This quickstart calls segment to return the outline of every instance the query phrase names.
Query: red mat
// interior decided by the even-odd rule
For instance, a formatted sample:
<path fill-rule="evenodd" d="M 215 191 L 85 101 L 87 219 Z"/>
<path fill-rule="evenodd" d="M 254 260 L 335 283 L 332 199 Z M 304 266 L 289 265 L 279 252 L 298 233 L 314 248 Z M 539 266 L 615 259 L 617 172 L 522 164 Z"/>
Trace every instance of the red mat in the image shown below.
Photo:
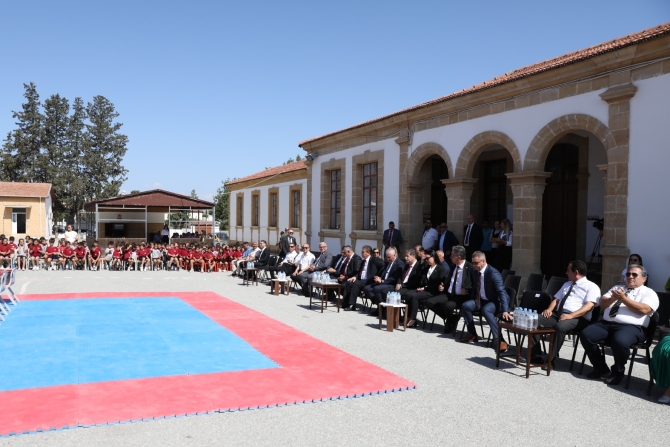
<path fill-rule="evenodd" d="M 416 388 L 415 384 L 336 348 L 262 314 L 211 292 L 161 293 L 117 293 L 22 295 L 21 300 L 35 300 L 115 298 L 177 297 L 188 303 L 210 318 L 246 341 L 256 349 L 276 362 L 281 368 L 194 375 L 186 375 L 48 387 L 0 392 L 0 435 L 5 436 L 13 434 L 187 415 L 261 408 L 368 395 Z"/>

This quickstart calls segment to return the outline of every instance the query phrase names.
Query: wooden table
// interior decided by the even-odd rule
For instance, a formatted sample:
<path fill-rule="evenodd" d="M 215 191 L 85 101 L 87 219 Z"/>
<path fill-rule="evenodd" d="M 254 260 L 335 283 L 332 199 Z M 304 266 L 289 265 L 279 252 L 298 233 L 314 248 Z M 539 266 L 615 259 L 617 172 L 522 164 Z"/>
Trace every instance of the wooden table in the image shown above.
<path fill-rule="evenodd" d="M 502 340 L 502 333 L 503 329 L 507 330 L 516 334 L 525 335 L 527 339 L 526 377 L 529 378 L 530 368 L 546 367 L 547 375 L 550 376 L 551 366 L 551 354 L 553 350 L 555 335 L 555 330 L 551 328 L 540 328 L 533 330 L 526 329 L 512 325 L 512 323 L 498 322 L 498 340 Z M 535 335 L 545 335 L 550 334 L 549 354 L 547 357 L 547 363 L 543 364 L 531 364 L 531 359 L 532 337 Z M 515 365 L 520 365 L 520 360 L 521 346 L 516 346 L 516 354 L 501 355 L 499 349 L 496 349 L 496 367 L 499 367 L 500 358 L 511 362 L 513 361 L 507 359 L 514 356 L 516 357 Z"/>
<path fill-rule="evenodd" d="M 241 269 L 244 271 L 243 282 L 242 284 L 248 286 L 251 282 L 255 283 L 256 287 L 258 285 L 257 268 L 243 268 L 245 269 Z"/>
<path fill-rule="evenodd" d="M 289 296 L 290 284 L 290 279 L 285 279 L 281 280 L 281 279 L 274 278 L 270 280 L 274 283 L 273 286 L 273 291 L 275 296 L 277 296 L 281 293 Z"/>
<path fill-rule="evenodd" d="M 310 309 L 312 308 L 313 296 L 313 289 L 315 288 L 319 289 L 319 293 L 318 297 L 320 301 L 321 307 L 321 314 L 324 310 L 324 308 L 327 309 L 328 301 L 327 290 L 331 289 L 335 291 L 337 296 L 337 312 L 340 313 L 341 295 L 342 285 L 338 283 L 318 283 L 312 282 L 310 289 Z"/>
<path fill-rule="evenodd" d="M 379 318 L 379 329 L 382 329 L 382 307 L 386 308 L 387 316 L 387 332 L 393 332 L 394 328 L 399 328 L 399 323 L 400 309 L 408 307 L 406 304 L 398 304 L 378 303 Z M 403 331 L 406 331 L 407 323 L 407 312 L 405 309 L 403 327 Z"/>

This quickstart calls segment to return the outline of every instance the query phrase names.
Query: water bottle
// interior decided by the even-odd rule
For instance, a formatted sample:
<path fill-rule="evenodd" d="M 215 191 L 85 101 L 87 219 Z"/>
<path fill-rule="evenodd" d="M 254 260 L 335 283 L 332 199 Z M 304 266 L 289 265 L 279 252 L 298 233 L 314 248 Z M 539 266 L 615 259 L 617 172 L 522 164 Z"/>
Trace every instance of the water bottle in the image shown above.
<path fill-rule="evenodd" d="M 539 324 L 539 316 L 537 312 L 538 311 L 533 311 L 533 330 L 535 330 L 538 328 Z"/>
<path fill-rule="evenodd" d="M 528 314 L 526 309 L 522 307 L 521 312 L 520 326 L 522 329 L 526 329 L 527 327 L 527 316 Z"/>

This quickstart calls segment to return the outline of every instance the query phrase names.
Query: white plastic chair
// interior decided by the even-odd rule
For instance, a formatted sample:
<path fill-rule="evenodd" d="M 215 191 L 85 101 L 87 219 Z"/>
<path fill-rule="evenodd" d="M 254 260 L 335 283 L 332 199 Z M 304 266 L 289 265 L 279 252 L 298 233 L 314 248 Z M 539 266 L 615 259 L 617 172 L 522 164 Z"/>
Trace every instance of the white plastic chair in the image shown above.
<path fill-rule="evenodd" d="M 8 315 L 11 310 L 5 301 L 2 295 L 6 288 L 6 284 L 8 280 L 9 273 L 7 270 L 3 270 L 0 279 L 0 312 L 5 315 Z M 13 302 L 10 295 L 10 300 L 13 304 Z M 4 317 L 3 320 L 4 322 Z"/>
<path fill-rule="evenodd" d="M 8 278 L 5 279 L 7 280 L 2 283 L 7 285 L 5 287 L 8 292 L 10 299 L 15 306 L 20 301 L 18 297 L 14 291 L 13 291 L 12 287 L 15 283 L 16 277 L 16 269 L 12 269 L 11 273 L 9 273 Z"/>

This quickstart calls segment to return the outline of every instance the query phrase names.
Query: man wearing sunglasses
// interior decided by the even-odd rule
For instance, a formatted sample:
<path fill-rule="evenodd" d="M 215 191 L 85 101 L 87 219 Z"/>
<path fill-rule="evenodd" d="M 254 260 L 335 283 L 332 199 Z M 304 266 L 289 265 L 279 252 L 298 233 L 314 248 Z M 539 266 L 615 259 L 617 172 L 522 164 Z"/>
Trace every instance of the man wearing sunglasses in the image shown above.
<path fill-rule="evenodd" d="M 296 269 L 291 276 L 292 279 L 302 287 L 304 283 L 308 278 L 309 272 L 310 274 L 309 267 L 314 264 L 315 260 L 315 256 L 311 253 L 309 244 L 302 244 L 300 253 L 295 257 L 294 262 Z"/>
<path fill-rule="evenodd" d="M 582 331 L 580 337 L 581 343 L 594 369 L 587 377 L 591 379 L 603 379 L 607 384 L 616 385 L 620 383 L 624 376 L 625 366 L 630 354 L 630 347 L 645 340 L 645 329 L 650 321 L 650 317 L 657 309 L 659 305 L 659 298 L 655 292 L 644 285 L 647 274 L 646 268 L 639 265 L 630 265 L 626 274 L 626 286 L 615 286 L 602 296 L 599 304 L 603 311 L 603 320 L 587 327 Z M 600 350 L 598 343 L 607 339 L 614 358 L 614 364 L 610 371 Z"/>

